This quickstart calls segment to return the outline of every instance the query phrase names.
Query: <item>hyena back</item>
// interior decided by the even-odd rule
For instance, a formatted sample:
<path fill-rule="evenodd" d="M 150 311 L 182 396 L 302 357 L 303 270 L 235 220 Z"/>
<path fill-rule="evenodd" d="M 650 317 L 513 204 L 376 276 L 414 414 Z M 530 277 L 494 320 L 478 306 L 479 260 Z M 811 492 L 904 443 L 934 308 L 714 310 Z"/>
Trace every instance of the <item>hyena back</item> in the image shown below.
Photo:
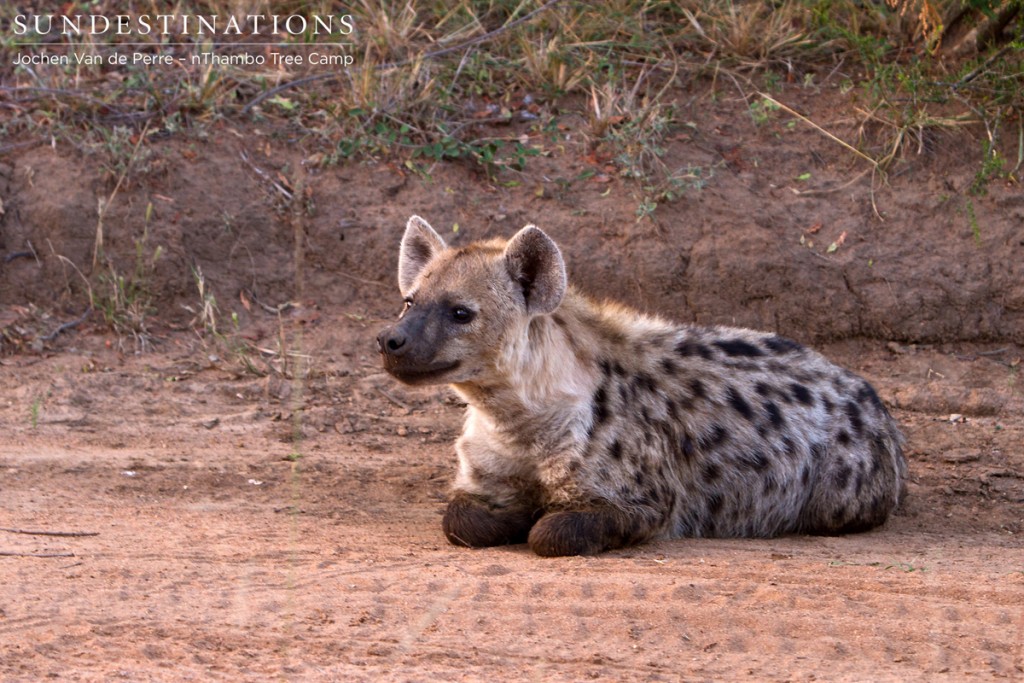
<path fill-rule="evenodd" d="M 554 242 L 538 228 L 529 225 L 508 241 L 494 240 L 453 249 L 421 218 L 411 218 L 401 244 L 398 277 L 406 307 L 397 323 L 381 332 L 377 340 L 385 368 L 396 378 L 410 384 L 449 383 L 468 405 L 465 426 L 457 442 L 458 470 L 442 528 L 451 543 L 476 547 L 526 541 L 540 555 L 590 554 L 655 538 L 678 537 L 767 537 L 785 533 L 835 534 L 865 530 L 882 524 L 902 496 L 906 471 L 900 430 L 868 382 L 788 338 L 744 329 L 674 324 L 611 304 L 596 304 L 567 286 L 563 257 Z"/>

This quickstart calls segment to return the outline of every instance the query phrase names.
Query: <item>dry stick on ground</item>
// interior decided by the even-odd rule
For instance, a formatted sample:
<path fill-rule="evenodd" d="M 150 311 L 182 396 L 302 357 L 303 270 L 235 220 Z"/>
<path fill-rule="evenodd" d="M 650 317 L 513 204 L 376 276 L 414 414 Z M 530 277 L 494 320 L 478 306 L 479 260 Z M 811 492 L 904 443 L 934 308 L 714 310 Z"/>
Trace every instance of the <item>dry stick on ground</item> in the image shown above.
<path fill-rule="evenodd" d="M 47 141 L 41 137 L 39 139 L 27 141 L 0 146 L 0 155 L 5 155 L 11 152 L 23 149 L 34 147 L 43 144 Z"/>
<path fill-rule="evenodd" d="M 62 333 L 79 325 L 87 319 L 93 308 L 90 305 L 80 317 L 60 325 L 50 333 L 40 338 L 45 342 L 48 342 L 53 340 Z"/>
<path fill-rule="evenodd" d="M 60 558 L 75 557 L 76 555 L 70 552 L 66 553 L 30 553 L 10 551 L 0 551 L 0 556 L 13 557 L 51 558 Z"/>
<path fill-rule="evenodd" d="M 240 154 L 241 159 L 262 179 L 269 183 L 290 202 L 293 198 L 293 193 L 288 190 L 275 180 L 269 176 L 269 174 L 258 167 L 250 160 L 248 155 L 244 150 Z"/>
<path fill-rule="evenodd" d="M 465 49 L 486 42 L 511 29 L 529 20 L 535 16 L 562 2 L 562 0 L 550 0 L 542 6 L 515 20 L 485 34 L 450 47 L 427 53 L 415 59 L 431 59 Z M 242 108 L 242 114 L 247 113 L 253 107 L 283 91 L 301 86 L 321 80 L 329 80 L 339 77 L 334 73 L 322 73 L 302 78 L 282 84 L 260 94 Z M 378 70 L 390 69 L 414 63 L 414 58 L 409 58 L 400 61 L 376 65 L 372 68 Z"/>
<path fill-rule="evenodd" d="M 109 103 L 104 102 L 86 94 L 72 90 L 31 86 L 0 86 L 0 92 L 4 92 L 12 94 L 31 93 L 37 93 L 41 96 L 49 96 L 55 99 L 68 98 L 81 100 L 97 108 L 105 108 L 116 111 Z"/>
<path fill-rule="evenodd" d="M 0 527 L 0 531 L 19 534 L 49 536 L 66 537 L 79 537 L 98 536 L 100 532 L 82 532 L 74 531 L 70 532 L 64 531 L 34 530 L 29 530 L 13 528 L 6 528 Z"/>

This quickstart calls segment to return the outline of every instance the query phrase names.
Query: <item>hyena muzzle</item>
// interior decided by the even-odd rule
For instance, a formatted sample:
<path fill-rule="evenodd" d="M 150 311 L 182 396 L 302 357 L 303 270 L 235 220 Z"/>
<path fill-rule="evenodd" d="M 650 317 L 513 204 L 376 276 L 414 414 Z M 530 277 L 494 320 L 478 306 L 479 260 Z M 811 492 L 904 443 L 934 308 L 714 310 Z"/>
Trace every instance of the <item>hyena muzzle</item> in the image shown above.
<path fill-rule="evenodd" d="M 453 544 L 475 547 L 524 542 L 540 555 L 591 554 L 656 538 L 689 537 L 767 537 L 785 533 L 839 534 L 870 529 L 883 523 L 902 497 L 906 470 L 900 430 L 869 383 L 790 339 L 745 329 L 674 324 L 615 305 L 594 303 L 568 286 L 563 258 L 557 245 L 540 229 L 528 225 L 509 240 L 493 240 L 451 249 L 422 218 L 412 217 L 400 246 L 398 281 L 406 305 L 397 323 L 380 332 L 377 341 L 385 369 L 407 384 L 449 383 L 468 405 L 466 423 L 456 445 L 458 469 L 442 529 Z"/>

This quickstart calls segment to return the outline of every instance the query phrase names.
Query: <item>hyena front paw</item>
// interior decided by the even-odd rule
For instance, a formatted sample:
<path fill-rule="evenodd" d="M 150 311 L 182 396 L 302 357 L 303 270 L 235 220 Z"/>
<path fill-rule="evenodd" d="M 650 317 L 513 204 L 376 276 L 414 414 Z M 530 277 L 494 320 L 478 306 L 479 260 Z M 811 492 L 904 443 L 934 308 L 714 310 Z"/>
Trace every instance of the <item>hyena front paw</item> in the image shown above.
<path fill-rule="evenodd" d="M 637 542 L 640 536 L 630 522 L 619 511 L 598 509 L 583 511 L 560 511 L 548 513 L 535 524 L 529 535 L 528 542 L 534 552 L 542 556 L 591 555 Z"/>
<path fill-rule="evenodd" d="M 445 535 L 452 544 L 468 547 L 485 547 L 525 542 L 536 516 L 525 507 L 512 507 L 502 508 L 490 506 L 479 498 L 461 492 L 456 494 L 449 503 L 442 524 Z"/>

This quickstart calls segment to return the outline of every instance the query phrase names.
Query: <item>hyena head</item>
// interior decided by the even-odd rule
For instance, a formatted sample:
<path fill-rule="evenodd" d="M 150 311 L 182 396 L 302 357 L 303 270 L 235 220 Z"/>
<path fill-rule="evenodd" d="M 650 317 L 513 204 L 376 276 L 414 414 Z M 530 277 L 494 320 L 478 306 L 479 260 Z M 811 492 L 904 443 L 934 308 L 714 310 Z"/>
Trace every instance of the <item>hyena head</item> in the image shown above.
<path fill-rule="evenodd" d="M 425 220 L 415 215 L 408 222 L 399 250 L 398 283 L 406 304 L 397 322 L 377 335 L 377 343 L 386 371 L 408 384 L 486 382 L 496 370 L 504 340 L 534 316 L 552 312 L 560 303 L 566 291 L 566 272 L 562 255 L 555 243 L 541 229 L 528 224 L 508 241 L 498 240 L 477 243 L 461 248 L 450 248 Z"/>

